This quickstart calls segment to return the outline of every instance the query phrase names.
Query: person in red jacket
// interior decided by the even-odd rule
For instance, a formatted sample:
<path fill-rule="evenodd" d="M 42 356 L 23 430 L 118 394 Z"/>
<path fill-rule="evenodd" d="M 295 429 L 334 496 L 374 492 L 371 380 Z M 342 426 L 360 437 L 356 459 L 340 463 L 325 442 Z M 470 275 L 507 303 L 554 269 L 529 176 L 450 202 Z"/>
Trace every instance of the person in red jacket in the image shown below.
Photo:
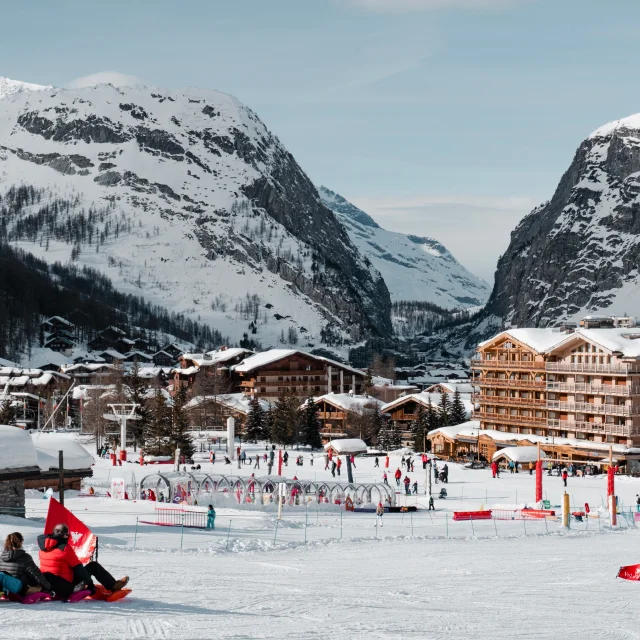
<path fill-rule="evenodd" d="M 562 472 L 562 479 L 566 488 L 567 484 L 568 473 L 566 468 L 564 468 Z"/>
<path fill-rule="evenodd" d="M 491 465 L 492 475 L 493 478 L 496 478 L 498 471 L 498 465 L 496 461 L 493 461 Z"/>
<path fill-rule="evenodd" d="M 81 563 L 69 542 L 69 530 L 66 524 L 59 524 L 55 526 L 52 534 L 38 536 L 40 569 L 53 588 L 59 598 L 65 600 L 79 587 L 95 592 L 94 578 L 109 591 L 113 592 L 121 590 L 129 581 L 128 575 L 117 580 L 97 562 L 93 561 L 85 565 Z"/>
<path fill-rule="evenodd" d="M 337 459 L 337 471 L 339 477 L 340 475 L 340 471 L 342 464 L 341 458 L 339 456 Z"/>
<path fill-rule="evenodd" d="M 402 475 L 400 468 L 397 468 L 397 469 L 394 475 L 396 482 L 396 484 L 399 488 L 400 486 L 400 482 Z"/>

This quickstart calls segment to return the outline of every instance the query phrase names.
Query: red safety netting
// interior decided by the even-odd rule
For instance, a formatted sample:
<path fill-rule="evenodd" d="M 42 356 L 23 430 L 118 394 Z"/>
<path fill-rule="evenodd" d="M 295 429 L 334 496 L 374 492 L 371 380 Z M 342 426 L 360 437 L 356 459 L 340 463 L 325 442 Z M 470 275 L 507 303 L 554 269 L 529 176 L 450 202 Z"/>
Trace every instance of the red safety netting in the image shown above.
<path fill-rule="evenodd" d="M 542 466 L 542 461 L 538 460 L 536 463 L 536 477 L 535 500 L 537 504 L 543 500 L 542 480 L 543 471 Z"/>
<path fill-rule="evenodd" d="M 610 466 L 607 471 L 607 496 L 611 496 L 615 495 L 615 468 L 612 466 Z"/>

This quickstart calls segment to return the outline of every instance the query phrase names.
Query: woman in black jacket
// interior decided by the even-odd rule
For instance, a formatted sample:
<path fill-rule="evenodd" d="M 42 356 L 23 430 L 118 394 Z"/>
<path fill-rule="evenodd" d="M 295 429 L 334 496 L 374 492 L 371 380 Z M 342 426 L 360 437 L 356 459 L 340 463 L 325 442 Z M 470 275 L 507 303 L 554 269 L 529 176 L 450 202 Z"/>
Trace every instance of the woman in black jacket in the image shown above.
<path fill-rule="evenodd" d="M 4 550 L 0 555 L 0 571 L 16 578 L 22 582 L 23 588 L 19 594 L 24 596 L 28 593 L 43 592 L 51 593 L 52 589 L 51 585 L 35 563 L 32 557 L 22 549 L 23 537 L 19 532 L 15 532 L 8 535 L 5 541 Z"/>

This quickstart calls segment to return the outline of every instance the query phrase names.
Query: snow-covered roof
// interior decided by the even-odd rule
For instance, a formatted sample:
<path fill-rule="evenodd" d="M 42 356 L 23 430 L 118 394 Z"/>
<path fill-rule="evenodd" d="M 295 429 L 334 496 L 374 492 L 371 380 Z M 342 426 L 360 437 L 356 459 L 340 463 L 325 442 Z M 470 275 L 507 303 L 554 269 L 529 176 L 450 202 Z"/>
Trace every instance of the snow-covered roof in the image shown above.
<path fill-rule="evenodd" d="M 236 411 L 245 415 L 249 413 L 251 398 L 245 394 L 241 393 L 232 393 L 213 396 L 197 396 L 193 398 L 185 405 L 185 409 L 192 409 L 208 402 L 215 402 L 232 410 Z M 259 403 L 263 410 L 269 410 L 269 403 L 259 398 Z"/>
<path fill-rule="evenodd" d="M 107 370 L 114 370 L 114 365 L 106 363 L 77 363 L 79 364 L 67 365 L 63 366 L 62 369 L 65 372 L 69 372 L 83 370 L 94 372 L 94 371 Z"/>
<path fill-rule="evenodd" d="M 31 349 L 31 356 L 22 363 L 26 366 L 38 368 L 47 365 L 51 365 L 60 366 L 72 363 L 72 358 L 66 356 L 61 353 L 60 353 L 44 347 Z"/>
<path fill-rule="evenodd" d="M 301 352 L 294 349 L 272 349 L 267 351 L 255 354 L 245 359 L 233 368 L 238 372 L 248 372 L 266 365 L 296 354 Z"/>
<path fill-rule="evenodd" d="M 225 362 L 238 357 L 255 353 L 249 349 L 241 348 L 226 348 L 206 352 L 204 353 L 186 353 L 182 354 L 181 358 L 192 361 L 199 366 L 209 366 Z"/>
<path fill-rule="evenodd" d="M 324 445 L 325 450 L 333 449 L 337 454 L 355 454 L 367 451 L 367 446 L 363 440 L 355 438 L 348 438 L 342 439 L 333 440 Z"/>
<path fill-rule="evenodd" d="M 118 360 L 124 360 L 126 356 L 115 349 L 111 348 L 112 349 L 107 349 L 101 352 L 100 355 L 101 356 L 107 355 L 108 356 Z"/>
<path fill-rule="evenodd" d="M 380 409 L 384 406 L 383 402 L 370 396 L 362 395 L 357 395 L 346 393 L 334 393 L 332 392 L 319 397 L 314 398 L 314 402 L 317 404 L 323 400 L 347 412 L 360 412 L 368 410 L 374 410 L 376 407 Z"/>
<path fill-rule="evenodd" d="M 181 375 L 191 375 L 196 373 L 201 369 L 197 366 L 192 366 L 190 367 L 182 368 L 178 367 L 172 369 L 172 372 L 177 373 Z"/>
<path fill-rule="evenodd" d="M 55 321 L 66 325 L 70 327 L 74 327 L 75 325 L 61 316 L 52 316 L 45 320 L 43 324 L 46 323 L 51 323 Z"/>
<path fill-rule="evenodd" d="M 424 392 L 402 396 L 384 405 L 381 409 L 382 412 L 387 413 L 408 400 L 412 400 L 420 404 L 426 408 L 430 402 L 434 409 L 438 409 L 438 405 L 441 400 L 441 394 L 424 391 Z M 470 399 L 470 396 L 462 394 L 461 395 L 460 399 L 465 409 L 467 418 L 471 416 L 473 410 L 473 406 Z"/>
<path fill-rule="evenodd" d="M 59 464 L 58 457 L 58 451 L 63 450 L 63 458 L 64 468 L 68 470 L 76 470 L 87 469 L 91 467 L 94 461 L 92 455 L 78 442 L 71 436 L 65 434 L 49 433 L 41 433 L 33 436 L 33 443 L 37 456 L 37 463 L 42 471 L 48 471 L 51 469 L 57 469 Z"/>
<path fill-rule="evenodd" d="M 541 328 L 511 329 L 504 331 L 488 340 L 481 342 L 479 346 L 483 346 L 503 336 L 511 337 L 541 353 L 550 353 L 564 344 L 580 338 L 598 345 L 607 351 L 621 353 L 623 357 L 634 358 L 640 357 L 640 337 L 640 328 L 632 328 L 618 327 L 614 328 L 594 329 L 580 328 L 570 333 L 565 333 L 553 328 Z"/>
<path fill-rule="evenodd" d="M 446 382 L 439 382 L 424 390 L 427 392 L 434 392 L 433 389 L 434 387 L 439 386 L 446 390 L 453 395 L 456 389 L 462 394 L 472 394 L 474 391 L 473 385 L 468 381 L 448 381 Z"/>
<path fill-rule="evenodd" d="M 37 457 L 30 433 L 14 426 L 0 425 L 0 470 L 11 469 L 17 469 L 27 467 L 34 467 L 38 465 Z"/>
<path fill-rule="evenodd" d="M 523 463 L 536 462 L 538 459 L 538 446 L 516 446 L 514 447 L 506 447 L 498 450 L 493 454 L 492 459 L 495 460 L 504 457 L 514 462 Z M 548 454 L 540 448 L 540 453 L 541 457 L 545 457 Z"/>

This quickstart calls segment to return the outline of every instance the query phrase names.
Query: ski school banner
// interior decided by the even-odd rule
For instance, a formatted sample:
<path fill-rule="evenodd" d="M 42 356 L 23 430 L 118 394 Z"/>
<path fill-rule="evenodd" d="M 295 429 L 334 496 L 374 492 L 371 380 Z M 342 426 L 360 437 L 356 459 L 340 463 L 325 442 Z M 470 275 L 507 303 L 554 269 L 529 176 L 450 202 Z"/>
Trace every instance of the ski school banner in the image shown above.
<path fill-rule="evenodd" d="M 82 522 L 54 498 L 49 499 L 49 507 L 45 524 L 44 534 L 52 534 L 54 527 L 58 524 L 67 524 L 70 534 L 70 544 L 81 562 L 85 564 L 89 562 L 95 550 L 97 543 L 97 538 L 86 525 Z"/>

